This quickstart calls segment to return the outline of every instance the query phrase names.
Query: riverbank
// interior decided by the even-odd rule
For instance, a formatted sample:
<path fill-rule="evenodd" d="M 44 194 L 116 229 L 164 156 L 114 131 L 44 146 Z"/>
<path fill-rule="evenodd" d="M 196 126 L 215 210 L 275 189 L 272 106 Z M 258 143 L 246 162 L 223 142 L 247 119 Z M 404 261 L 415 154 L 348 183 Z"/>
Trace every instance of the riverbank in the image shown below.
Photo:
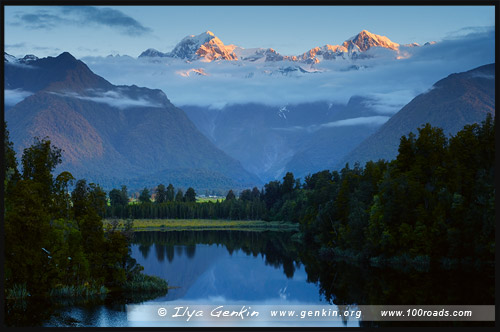
<path fill-rule="evenodd" d="M 278 221 L 246 220 L 225 220 L 203 219 L 132 219 L 132 231 L 173 231 L 196 230 L 234 230 L 257 231 L 264 231 L 268 230 L 279 231 L 290 231 L 299 230 L 299 225 L 294 223 Z M 119 219 L 117 229 L 124 229 L 127 220 Z M 112 219 L 103 219 L 104 229 L 109 225 L 111 225 Z"/>
<path fill-rule="evenodd" d="M 329 248 L 323 247 L 319 249 L 317 256 L 319 260 L 327 262 L 330 261 L 340 261 L 359 266 L 368 266 L 376 268 L 388 268 L 404 272 L 414 271 L 423 272 L 429 272 L 431 268 L 450 271 L 464 269 L 478 271 L 494 270 L 494 261 L 482 261 L 471 257 L 455 258 L 443 257 L 435 258 L 432 264 L 430 256 L 418 256 L 412 257 L 406 254 L 395 256 L 384 256 L 368 257 L 359 252 L 355 252 L 350 250 L 343 250 L 339 248 Z"/>
<path fill-rule="evenodd" d="M 48 296 L 51 298 L 74 298 L 87 299 L 98 296 L 104 296 L 110 292 L 126 294 L 132 294 L 136 292 L 146 293 L 151 292 L 166 294 L 169 289 L 176 288 L 168 285 L 168 282 L 156 276 L 139 273 L 128 280 L 119 287 L 113 289 L 109 289 L 103 285 L 92 285 L 87 282 L 80 285 L 65 285 L 59 284 L 50 290 Z M 13 287 L 5 289 L 5 300 L 22 300 L 32 296 L 27 290 L 25 284 L 15 284 Z"/>

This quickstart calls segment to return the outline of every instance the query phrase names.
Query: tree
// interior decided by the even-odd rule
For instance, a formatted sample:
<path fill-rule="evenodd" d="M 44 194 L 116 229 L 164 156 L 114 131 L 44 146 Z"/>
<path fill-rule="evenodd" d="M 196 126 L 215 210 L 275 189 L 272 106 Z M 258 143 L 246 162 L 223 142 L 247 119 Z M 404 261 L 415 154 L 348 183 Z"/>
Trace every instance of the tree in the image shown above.
<path fill-rule="evenodd" d="M 283 176 L 283 183 L 281 187 L 282 191 L 281 189 L 283 195 L 288 194 L 293 192 L 295 184 L 295 181 L 293 173 L 289 172 L 287 172 L 285 176 L 284 178 Z"/>
<path fill-rule="evenodd" d="M 124 206 L 128 205 L 129 199 L 128 193 L 127 191 L 127 187 L 124 185 L 122 185 L 121 188 L 121 202 Z"/>
<path fill-rule="evenodd" d="M 252 195 L 252 191 L 249 189 L 244 189 L 240 194 L 239 199 L 243 201 L 252 201 L 253 199 Z"/>
<path fill-rule="evenodd" d="M 157 203 L 162 203 L 167 201 L 167 191 L 164 185 L 163 184 L 159 184 L 156 189 L 155 194 L 156 192 L 155 201 Z"/>
<path fill-rule="evenodd" d="M 7 181 L 4 213 L 5 221 L 5 278 L 6 286 L 11 286 L 15 284 L 25 284 L 28 292 L 32 294 L 43 294 L 48 292 L 52 281 L 51 264 L 51 254 L 53 250 L 51 222 L 53 218 L 51 213 L 56 205 L 55 200 L 53 177 L 51 172 L 61 161 L 60 150 L 51 145 L 50 141 L 36 139 L 33 145 L 25 149 L 22 156 L 23 174 L 18 179 L 15 154 L 6 130 L 4 139 L 6 160 L 4 166 Z"/>
<path fill-rule="evenodd" d="M 33 295 L 47 293 L 50 287 L 50 281 L 48 273 L 52 248 L 50 233 L 51 233 L 50 222 L 51 218 L 48 207 L 34 189 L 38 185 L 31 180 L 20 180 L 6 198 L 5 223 L 5 279 L 6 287 L 11 287 L 16 284 L 25 284 L 28 292 Z"/>
<path fill-rule="evenodd" d="M 142 203 L 150 203 L 151 201 L 151 195 L 149 189 L 145 187 L 141 192 L 139 197 L 139 201 Z"/>
<path fill-rule="evenodd" d="M 122 195 L 120 190 L 116 189 L 112 189 L 109 193 L 109 197 L 111 206 L 122 206 L 123 204 L 122 199 Z"/>
<path fill-rule="evenodd" d="M 263 196 L 263 200 L 264 200 L 268 209 L 271 209 L 274 204 L 281 198 L 280 186 L 280 182 L 278 181 L 272 181 L 266 184 L 265 184 L 264 188 L 265 192 Z"/>
<path fill-rule="evenodd" d="M 54 189 L 55 197 L 54 202 L 54 206 L 53 210 L 56 217 L 70 219 L 70 213 L 71 197 L 69 191 L 69 186 L 73 184 L 75 180 L 73 176 L 70 172 L 64 171 L 57 176 L 55 180 Z"/>
<path fill-rule="evenodd" d="M 86 180 L 80 179 L 76 184 L 71 196 L 72 196 L 74 216 L 82 236 L 84 252 L 92 269 L 92 275 L 95 279 L 104 278 L 104 263 L 102 254 L 105 249 L 105 242 L 101 216 L 106 207 L 106 196 L 104 191 L 97 185 L 93 183 L 87 184 Z"/>
<path fill-rule="evenodd" d="M 23 173 L 21 177 L 25 180 L 31 180 L 35 183 L 37 183 L 36 188 L 38 194 L 45 204 L 49 205 L 50 204 L 53 181 L 52 171 L 54 170 L 57 165 L 61 163 L 61 149 L 53 146 L 48 138 L 41 140 L 37 137 L 36 137 L 32 146 L 24 149 L 22 160 Z"/>
<path fill-rule="evenodd" d="M 184 200 L 184 195 L 182 189 L 178 189 L 177 193 L 175 197 L 175 201 L 178 202 L 183 202 Z"/>
<path fill-rule="evenodd" d="M 174 201 L 175 197 L 175 191 L 174 186 L 170 183 L 167 187 L 167 191 L 166 195 L 167 201 Z"/>
<path fill-rule="evenodd" d="M 230 201 L 236 199 L 236 197 L 233 191 L 231 190 L 229 190 L 228 194 L 226 196 L 226 201 Z"/>
<path fill-rule="evenodd" d="M 4 170 L 4 176 L 5 174 L 4 183 L 4 194 L 7 190 L 7 186 L 10 181 L 16 181 L 19 177 L 19 173 L 17 167 L 17 162 L 15 153 L 13 145 L 9 138 L 9 132 L 7 129 L 6 123 L 4 121 L 4 164 L 3 162 Z"/>
<path fill-rule="evenodd" d="M 61 150 L 51 145 L 50 141 L 35 139 L 35 143 L 25 150 L 22 157 L 23 171 L 22 176 L 15 178 L 16 171 L 15 155 L 7 134 L 4 140 L 7 158 L 4 168 L 7 182 L 4 213 L 5 247 L 4 279 L 6 288 L 25 287 L 30 295 L 48 295 L 51 290 L 63 286 L 76 285 L 80 289 L 98 289 L 102 286 L 121 286 L 132 273 L 137 273 L 139 268 L 130 257 L 129 240 L 126 233 L 113 231 L 105 236 L 102 221 L 107 205 L 106 194 L 98 184 L 90 183 L 83 179 L 77 181 L 70 196 L 69 189 L 75 179 L 71 173 L 63 172 L 53 179 L 52 172 L 61 161 Z M 112 195 L 114 202 L 119 201 L 122 193 L 115 190 Z"/>
<path fill-rule="evenodd" d="M 191 187 L 189 187 L 186 192 L 184 198 L 186 202 L 195 202 L 196 200 L 196 194 L 195 190 Z"/>
<path fill-rule="evenodd" d="M 86 180 L 81 179 L 76 182 L 75 187 L 71 194 L 71 199 L 73 203 L 73 215 L 76 220 L 80 219 L 82 216 L 86 215 L 88 211 L 87 211 L 89 207 L 87 203 L 87 198 L 89 189 L 87 185 Z"/>
<path fill-rule="evenodd" d="M 261 193 L 257 187 L 254 187 L 252 190 L 252 200 L 256 200 L 255 199 L 259 200 L 261 195 Z"/>
<path fill-rule="evenodd" d="M 107 200 L 105 191 L 97 184 L 93 183 L 89 183 L 89 191 L 91 206 L 101 218 L 105 216 L 105 214 L 107 204 Z"/>

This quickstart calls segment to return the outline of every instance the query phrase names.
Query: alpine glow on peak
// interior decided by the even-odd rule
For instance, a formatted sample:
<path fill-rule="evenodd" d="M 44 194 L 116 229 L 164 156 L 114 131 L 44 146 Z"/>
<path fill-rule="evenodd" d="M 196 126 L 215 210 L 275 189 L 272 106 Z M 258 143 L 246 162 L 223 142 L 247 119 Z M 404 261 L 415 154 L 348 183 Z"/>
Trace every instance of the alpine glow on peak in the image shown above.
<path fill-rule="evenodd" d="M 283 55 L 272 48 L 246 48 L 235 45 L 225 45 L 212 31 L 207 31 L 198 35 L 189 35 L 185 37 L 175 46 L 171 52 L 163 53 L 151 48 L 143 52 L 139 57 L 148 58 L 166 57 L 182 59 L 189 62 L 199 60 L 205 62 L 220 60 L 260 62 L 292 61 L 313 64 L 326 60 L 368 58 L 374 56 L 366 52 L 373 48 L 380 48 L 395 52 L 394 58 L 401 58 L 400 52 L 400 44 L 393 42 L 387 37 L 371 33 L 364 29 L 360 33 L 344 41 L 341 45 L 337 45 L 326 44 L 321 47 L 315 47 L 306 52 L 299 55 Z M 416 47 L 420 46 L 417 42 L 403 46 L 410 47 Z"/>

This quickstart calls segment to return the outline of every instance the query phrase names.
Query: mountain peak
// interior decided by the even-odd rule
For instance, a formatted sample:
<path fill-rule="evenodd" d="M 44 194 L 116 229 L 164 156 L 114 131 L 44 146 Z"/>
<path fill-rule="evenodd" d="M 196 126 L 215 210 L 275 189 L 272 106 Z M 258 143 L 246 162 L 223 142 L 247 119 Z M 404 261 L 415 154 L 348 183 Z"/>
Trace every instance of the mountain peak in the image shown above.
<path fill-rule="evenodd" d="M 78 60 L 68 52 L 64 52 L 56 57 L 37 58 L 35 55 L 27 55 L 21 59 L 15 61 L 26 66 L 16 68 L 17 72 L 11 72 L 9 76 L 5 78 L 6 84 L 13 88 L 22 88 L 28 91 L 36 92 L 41 90 L 60 91 L 66 90 L 83 91 L 87 89 L 108 89 L 112 85 L 101 77 L 93 73 L 82 61 Z M 37 68 L 37 70 L 29 69 L 31 68 Z"/>
<path fill-rule="evenodd" d="M 16 57 L 6 52 L 4 52 L 4 63 L 12 63 L 16 61 L 17 59 Z"/>
<path fill-rule="evenodd" d="M 62 167 L 78 178 L 85 177 L 91 182 L 98 182 L 105 188 L 111 188 L 118 183 L 132 187 L 138 183 L 149 187 L 166 180 L 180 187 L 193 187 L 197 190 L 224 188 L 242 188 L 260 185 L 261 181 L 242 167 L 240 163 L 219 149 L 195 127 L 183 111 L 170 103 L 163 91 L 133 86 L 115 86 L 92 72 L 82 61 L 74 59 L 68 52 L 56 57 L 42 58 L 24 66 L 5 66 L 5 87 L 33 92 L 29 98 L 21 99 L 7 111 L 5 116 L 11 130 L 11 139 L 19 153 L 34 136 L 49 137 L 53 143 L 64 151 Z M 122 112 L 125 108 L 133 111 Z M 106 125 L 111 120 L 113 125 Z"/>
<path fill-rule="evenodd" d="M 76 58 L 73 56 L 68 52 L 65 52 L 61 53 L 58 57 L 57 55 L 57 59 L 62 60 L 72 60 L 76 61 Z"/>
<path fill-rule="evenodd" d="M 27 54 L 29 55 L 25 55 L 22 59 L 19 59 L 19 63 L 21 63 L 26 64 L 31 62 L 34 61 L 38 60 L 39 58 L 32 54 Z"/>
<path fill-rule="evenodd" d="M 139 57 L 139 58 L 144 57 L 164 57 L 165 55 L 165 54 L 153 48 L 150 48 L 140 54 Z"/>
<path fill-rule="evenodd" d="M 198 35 L 190 35 L 184 38 L 176 45 L 172 51 L 166 54 L 166 56 L 184 59 L 191 61 L 200 59 L 207 62 L 215 60 L 237 60 L 237 56 L 233 52 L 234 47 L 224 45 L 220 39 L 216 37 L 214 33 L 209 30 Z"/>
<path fill-rule="evenodd" d="M 375 56 L 372 52 L 364 55 L 363 53 L 373 47 L 378 47 L 400 52 L 400 45 L 404 48 L 421 46 L 416 43 L 401 45 L 392 41 L 385 36 L 375 34 L 365 29 L 364 29 L 356 35 L 348 39 L 342 45 L 333 45 L 327 44 L 322 47 L 316 47 L 298 56 L 291 56 L 281 55 L 272 48 L 253 48 L 247 49 L 234 45 L 225 45 L 212 31 L 208 30 L 197 35 L 189 35 L 183 38 L 174 48 L 171 52 L 163 53 L 153 49 L 149 49 L 143 52 L 139 57 L 148 57 L 152 58 L 165 57 L 183 59 L 187 61 L 194 61 L 199 60 L 204 62 L 208 62 L 216 60 L 239 60 L 255 62 L 282 61 L 284 60 L 304 62 L 310 64 L 314 64 L 324 60 L 369 58 Z"/>
<path fill-rule="evenodd" d="M 181 41 L 176 47 L 180 45 L 181 44 L 190 43 L 188 44 L 198 45 L 198 47 L 211 40 L 215 38 L 217 38 L 214 33 L 210 31 L 206 31 L 198 35 L 191 35 L 184 37 Z"/>
<path fill-rule="evenodd" d="M 399 48 L 399 44 L 393 42 L 385 36 L 377 35 L 370 32 L 366 30 L 362 30 L 359 34 L 347 40 L 343 44 L 344 47 L 351 48 L 355 45 L 363 52 L 373 47 L 381 47 L 396 50 Z"/>
<path fill-rule="evenodd" d="M 452 74 L 440 80 L 433 85 L 434 88 L 417 96 L 397 112 L 372 135 L 366 139 L 346 156 L 343 161 L 338 164 L 339 168 L 347 163 L 352 164 L 359 161 L 362 165 L 369 160 L 377 160 L 381 159 L 390 160 L 396 158 L 401 137 L 411 132 L 416 133 L 419 127 L 426 123 L 430 123 L 433 127 L 440 127 L 446 135 L 454 135 L 466 125 L 483 121 L 487 114 L 495 115 L 495 64 L 489 64 L 464 72 Z"/>

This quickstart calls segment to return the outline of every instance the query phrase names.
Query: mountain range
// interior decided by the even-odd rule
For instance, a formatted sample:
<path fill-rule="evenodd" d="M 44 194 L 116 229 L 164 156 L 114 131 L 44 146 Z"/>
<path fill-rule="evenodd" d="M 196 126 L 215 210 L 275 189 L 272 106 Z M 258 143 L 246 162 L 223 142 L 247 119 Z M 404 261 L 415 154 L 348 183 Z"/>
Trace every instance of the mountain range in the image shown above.
<path fill-rule="evenodd" d="M 376 130 L 381 125 L 375 120 L 387 120 L 388 117 L 380 116 L 366 105 L 366 98 L 355 96 L 350 99 L 347 105 L 322 101 L 279 106 L 272 106 L 261 103 L 235 104 L 225 106 L 219 109 L 212 109 L 208 107 L 184 105 L 183 109 L 199 130 L 221 149 L 238 160 L 250 171 L 266 181 L 282 178 L 287 171 L 292 171 L 298 178 L 336 165 L 347 153 Z M 368 120 L 360 123 L 348 123 L 353 118 Z"/>
<path fill-rule="evenodd" d="M 17 58 L 5 53 L 5 116 L 17 153 L 30 144 L 34 136 L 49 136 L 56 145 L 64 149 L 64 169 L 110 188 L 125 184 L 137 188 L 171 182 L 177 187 L 193 186 L 197 189 L 236 189 L 257 185 L 281 178 L 289 171 L 302 178 L 309 174 L 326 169 L 340 169 L 346 164 L 382 159 L 390 160 L 396 156 L 400 137 L 427 123 L 443 128 L 447 135 L 454 134 L 466 124 L 481 122 L 488 113 L 494 113 L 495 89 L 495 65 L 491 64 L 448 76 L 429 86 L 436 79 L 428 80 L 429 90 L 411 99 L 407 97 L 384 101 L 384 94 L 377 94 L 368 89 L 349 90 L 348 102 L 334 102 L 338 81 L 331 85 L 332 98 L 316 97 L 316 101 L 270 103 L 277 89 L 285 91 L 289 81 L 300 81 L 306 84 L 319 84 L 316 77 L 323 77 L 320 84 L 328 86 L 329 75 L 311 75 L 325 69 L 316 64 L 341 59 L 346 61 L 331 73 L 350 80 L 350 69 L 363 74 L 364 59 L 388 53 L 393 60 L 382 64 L 403 67 L 407 50 L 419 48 L 419 44 L 401 45 L 383 36 L 363 31 L 339 45 L 325 45 L 296 56 L 285 56 L 269 48 L 246 49 L 233 45 L 225 45 L 211 32 L 186 37 L 167 54 L 149 48 L 140 56 L 151 70 L 148 79 L 159 71 L 182 88 L 168 86 L 164 91 L 175 90 L 171 97 L 184 94 L 193 100 L 182 103 L 181 109 L 173 105 L 162 90 L 145 88 L 134 85 L 114 85 L 90 70 L 86 64 L 67 53 L 40 59 L 33 55 Z M 213 101 L 223 100 L 242 93 L 251 101 L 229 102 L 214 106 Z M 269 98 L 254 95 L 251 88 L 257 84 L 264 87 Z M 141 60 L 120 58 L 110 62 L 121 64 L 146 64 Z M 243 88 L 231 86 L 237 75 L 245 75 Z M 164 66 L 160 59 L 179 59 L 176 66 Z M 132 69 L 119 68 L 120 75 L 135 77 Z M 218 90 L 210 90 L 215 83 L 223 87 Z M 266 77 L 258 74 L 261 69 L 270 74 Z M 391 110 L 378 108 L 376 105 L 391 106 Z M 391 98 L 402 90 L 394 88 Z M 295 89 L 293 93 L 300 94 L 303 90 Z"/>
<path fill-rule="evenodd" d="M 363 166 L 366 161 L 382 159 L 389 160 L 396 158 L 400 137 L 412 131 L 416 134 L 419 127 L 427 123 L 443 128 L 445 135 L 455 134 L 467 124 L 478 123 L 484 120 L 488 112 L 494 114 L 495 104 L 495 64 L 490 64 L 462 73 L 453 74 L 437 82 L 426 92 L 417 96 L 413 100 L 392 116 L 382 115 L 369 107 L 370 101 L 367 97 L 353 96 L 346 105 L 320 101 L 312 103 L 303 103 L 278 107 L 255 103 L 228 105 L 218 110 L 207 107 L 183 105 L 183 108 L 196 126 L 218 147 L 242 163 L 248 170 L 256 174 L 265 181 L 280 179 L 289 171 L 302 178 L 308 174 L 327 169 L 342 169 L 348 162 L 351 166 L 358 162 Z"/>
<path fill-rule="evenodd" d="M 6 54 L 4 62 L 5 72 L 4 81 L 7 92 L 20 91 L 28 95 L 17 103 L 6 108 L 5 117 L 10 135 L 19 158 L 24 148 L 33 143 L 33 137 L 49 137 L 54 145 L 63 149 L 63 162 L 59 169 L 69 171 L 77 178 L 85 178 L 106 188 L 117 187 L 122 184 L 137 184 L 137 188 L 171 183 L 177 187 L 193 186 L 197 190 L 240 188 L 261 184 L 257 177 L 244 169 L 240 163 L 217 148 L 197 129 L 182 110 L 173 106 L 163 91 L 134 86 L 116 86 L 94 73 L 82 62 L 66 52 L 56 57 L 16 59 Z"/>
<path fill-rule="evenodd" d="M 182 39 L 170 52 L 164 53 L 152 48 L 148 49 L 140 54 L 138 58 L 175 58 L 184 60 L 189 62 L 194 61 L 210 62 L 219 60 L 257 62 L 262 62 L 291 61 L 312 64 L 327 60 L 344 59 L 353 59 L 374 56 L 369 51 L 370 49 L 381 48 L 393 51 L 395 57 L 401 57 L 405 49 L 420 46 L 419 44 L 415 43 L 404 45 L 392 42 L 389 38 L 371 33 L 364 29 L 360 33 L 346 40 L 340 45 L 333 45 L 327 44 L 321 47 L 316 47 L 299 55 L 282 55 L 271 48 L 251 48 L 247 49 L 234 45 L 225 45 L 212 31 L 207 31 L 198 35 L 189 35 Z"/>
<path fill-rule="evenodd" d="M 488 113 L 495 115 L 495 64 L 489 64 L 461 73 L 452 74 L 436 83 L 426 92 L 417 96 L 384 124 L 374 134 L 367 138 L 344 158 L 336 167 L 341 167 L 348 162 L 352 165 L 358 161 L 362 166 L 366 161 L 379 159 L 392 160 L 397 156 L 400 138 L 412 132 L 416 135 L 419 127 L 429 122 L 432 126 L 440 127 L 447 136 L 454 135 L 466 125 L 483 121 Z"/>

